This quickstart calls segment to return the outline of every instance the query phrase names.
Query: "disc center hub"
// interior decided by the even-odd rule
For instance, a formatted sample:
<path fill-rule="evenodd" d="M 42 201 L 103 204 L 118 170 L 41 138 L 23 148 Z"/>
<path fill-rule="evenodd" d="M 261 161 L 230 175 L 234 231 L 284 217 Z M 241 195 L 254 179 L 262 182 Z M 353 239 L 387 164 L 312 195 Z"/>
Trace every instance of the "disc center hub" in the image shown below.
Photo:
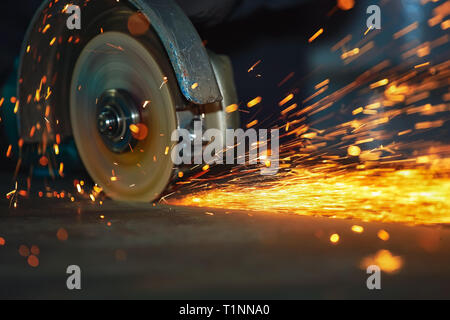
<path fill-rule="evenodd" d="M 125 119 L 121 118 L 114 108 L 108 105 L 103 109 L 98 116 L 98 124 L 97 122 L 99 132 L 103 135 L 106 135 L 113 138 L 118 136 L 120 133 L 119 127 L 123 123 Z"/>
<path fill-rule="evenodd" d="M 112 151 L 118 153 L 122 153 L 130 150 L 136 142 L 129 126 L 140 123 L 141 117 L 137 106 L 132 97 L 127 91 L 118 89 L 112 89 L 104 92 L 97 101 L 97 129 L 105 145 Z"/>

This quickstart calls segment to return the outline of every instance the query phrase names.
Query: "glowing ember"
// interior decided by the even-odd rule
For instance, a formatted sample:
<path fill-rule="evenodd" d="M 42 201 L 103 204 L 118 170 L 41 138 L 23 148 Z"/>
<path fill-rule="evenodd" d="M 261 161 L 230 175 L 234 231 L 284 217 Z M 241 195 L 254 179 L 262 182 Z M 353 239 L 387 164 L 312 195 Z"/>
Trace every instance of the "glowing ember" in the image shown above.
<path fill-rule="evenodd" d="M 57 234 L 56 234 L 59 241 L 64 241 L 68 240 L 68 233 L 65 228 L 60 228 L 59 230 L 58 228 Z"/>
<path fill-rule="evenodd" d="M 353 225 L 351 229 L 353 232 L 358 233 L 363 233 L 364 229 L 362 226 L 357 225 Z"/>
<path fill-rule="evenodd" d="M 23 257 L 28 257 L 30 255 L 30 251 L 28 247 L 29 246 L 24 245 L 20 245 L 19 250 L 19 254 Z"/>
<path fill-rule="evenodd" d="M 375 265 L 379 266 L 382 271 L 389 273 L 394 273 L 399 271 L 402 267 L 404 263 L 402 258 L 398 256 L 393 256 L 391 252 L 387 250 L 379 250 L 375 255 L 364 258 L 361 263 L 361 268 L 364 269 L 371 265 Z"/>
<path fill-rule="evenodd" d="M 148 133 L 148 128 L 145 124 L 139 123 L 135 125 L 135 124 L 130 125 L 130 129 L 134 138 L 138 140 L 143 140 L 147 137 Z"/>
<path fill-rule="evenodd" d="M 32 252 L 30 253 L 36 256 L 40 254 L 40 250 L 38 246 L 34 245 L 33 244 L 30 250 Z"/>
<path fill-rule="evenodd" d="M 330 237 L 330 242 L 336 244 L 338 242 L 339 242 L 340 237 L 339 236 L 339 235 L 335 233 L 336 234 L 332 234 Z"/>
<path fill-rule="evenodd" d="M 338 0 L 337 2 L 337 6 L 342 10 L 349 10 L 353 8 L 355 4 L 355 1 L 353 0 Z"/>
<path fill-rule="evenodd" d="M 377 234 L 378 238 L 384 241 L 388 241 L 390 237 L 390 236 L 388 232 L 384 230 L 380 230 Z"/>
<path fill-rule="evenodd" d="M 35 268 L 39 266 L 39 259 L 38 257 L 34 255 L 30 255 L 27 260 L 28 264 L 32 267 Z"/>

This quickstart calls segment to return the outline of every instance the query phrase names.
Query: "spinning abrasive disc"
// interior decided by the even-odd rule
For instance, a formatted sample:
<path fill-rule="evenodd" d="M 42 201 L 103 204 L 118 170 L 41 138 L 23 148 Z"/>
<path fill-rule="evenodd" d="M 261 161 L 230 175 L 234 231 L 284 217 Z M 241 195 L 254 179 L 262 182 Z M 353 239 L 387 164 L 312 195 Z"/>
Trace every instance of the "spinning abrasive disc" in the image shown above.
<path fill-rule="evenodd" d="M 103 188 L 107 195 L 117 200 L 134 201 L 151 201 L 160 196 L 167 186 L 172 176 L 173 164 L 168 150 L 172 148 L 171 134 L 177 128 L 176 107 L 180 100 L 180 93 L 168 60 L 164 51 L 156 37 L 146 37 L 146 41 L 142 42 L 128 34 L 120 32 L 105 32 L 92 39 L 83 49 L 77 61 L 72 78 L 70 104 L 70 111 L 73 134 L 81 158 L 92 179 Z"/>

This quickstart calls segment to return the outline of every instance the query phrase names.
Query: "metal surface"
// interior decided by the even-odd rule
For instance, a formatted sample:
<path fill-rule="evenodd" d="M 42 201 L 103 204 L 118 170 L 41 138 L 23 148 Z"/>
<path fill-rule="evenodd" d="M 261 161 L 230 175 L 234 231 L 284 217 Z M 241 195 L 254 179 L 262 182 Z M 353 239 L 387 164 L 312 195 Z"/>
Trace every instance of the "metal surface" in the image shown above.
<path fill-rule="evenodd" d="M 5 245 L 0 247 L 0 298 L 45 298 L 68 299 L 86 298 L 165 299 L 298 299 L 325 298 L 348 299 L 413 298 L 450 298 L 450 280 L 450 230 L 445 227 L 410 227 L 406 225 L 333 219 L 284 214 L 160 206 L 154 207 L 148 204 L 124 204 L 105 200 L 103 207 L 89 201 L 71 203 L 68 199 L 20 200 L 17 209 L 8 209 L 8 200 L 0 201 L 0 236 L 5 239 Z M 368 274 L 360 267 L 361 261 L 381 250 L 388 250 L 395 256 L 400 256 L 404 266 L 395 273 L 381 272 L 381 290 L 369 290 L 366 285 Z M 81 290 L 66 289 L 67 267 L 75 264 L 81 268 Z M 20 245 L 39 246 L 39 265 L 36 269 L 27 264 L 27 259 L 18 253 Z M 380 240 L 376 235 L 382 228 L 392 235 L 388 241 Z M 330 243 L 329 238 L 332 233 L 338 233 L 341 239 L 337 244 Z M 61 228 L 67 231 L 67 240 L 58 240 L 57 233 Z M 365 228 L 363 233 L 352 232 L 351 228 L 355 223 Z"/>
<path fill-rule="evenodd" d="M 141 11 L 151 21 L 151 25 L 158 35 L 170 60 L 180 88 L 186 99 L 197 104 L 208 104 L 222 99 L 208 56 L 197 33 L 189 20 L 178 6 L 171 0 L 132 0 L 128 3 L 103 0 L 95 0 L 88 2 L 78 0 L 53 2 L 48 0 L 43 3 L 30 24 L 22 49 L 19 73 L 18 97 L 20 102 L 19 115 L 19 128 L 21 136 L 25 142 L 37 142 L 54 139 L 56 133 L 70 137 L 71 132 L 68 109 L 63 106 L 68 106 L 69 86 L 75 62 L 84 46 L 102 30 L 111 31 L 119 29 L 127 33 L 127 22 L 119 26 L 113 23 L 115 15 L 124 10 Z M 81 6 L 82 24 L 81 30 L 69 30 L 66 26 L 66 21 L 69 16 L 62 11 L 68 3 Z M 47 25 L 51 25 L 44 33 L 43 30 Z M 29 134 L 34 126 L 34 134 Z"/>

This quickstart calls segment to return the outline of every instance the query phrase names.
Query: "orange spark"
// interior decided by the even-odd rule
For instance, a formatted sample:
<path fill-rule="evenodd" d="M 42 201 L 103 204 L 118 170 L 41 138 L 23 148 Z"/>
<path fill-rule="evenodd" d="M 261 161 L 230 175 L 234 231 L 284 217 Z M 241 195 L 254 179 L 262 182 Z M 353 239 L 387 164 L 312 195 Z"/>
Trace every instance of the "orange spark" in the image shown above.
<path fill-rule="evenodd" d="M 226 107 L 226 113 L 230 113 L 234 112 L 238 110 L 238 106 L 237 104 L 233 104 Z"/>
<path fill-rule="evenodd" d="M 279 103 L 280 108 L 282 106 L 294 98 L 294 94 L 291 93 L 282 100 Z"/>
<path fill-rule="evenodd" d="M 254 68 L 260 64 L 261 62 L 261 60 L 258 60 L 253 66 L 248 69 L 248 73 L 249 73 L 254 70 Z"/>
<path fill-rule="evenodd" d="M 256 97 L 256 98 L 252 100 L 247 103 L 248 108 L 251 108 L 255 106 L 261 102 L 262 100 L 262 98 L 260 97 Z"/>
<path fill-rule="evenodd" d="M 44 28 L 42 32 L 44 35 L 48 30 L 48 28 L 49 30 L 51 26 L 49 25 L 51 24 L 47 24 Z"/>
<path fill-rule="evenodd" d="M 383 79 L 381 80 L 371 84 L 370 87 L 372 89 L 383 86 L 387 85 L 389 82 L 389 80 L 387 79 Z"/>
<path fill-rule="evenodd" d="M 310 43 L 312 42 L 324 32 L 323 28 L 322 28 L 318 30 L 314 35 L 309 38 L 308 42 Z"/>
<path fill-rule="evenodd" d="M 258 120 L 254 120 L 252 121 L 245 126 L 248 128 L 250 128 L 254 126 L 258 123 Z"/>
<path fill-rule="evenodd" d="M 9 145 L 7 149 L 6 156 L 8 158 L 11 156 L 12 146 L 13 145 Z"/>

